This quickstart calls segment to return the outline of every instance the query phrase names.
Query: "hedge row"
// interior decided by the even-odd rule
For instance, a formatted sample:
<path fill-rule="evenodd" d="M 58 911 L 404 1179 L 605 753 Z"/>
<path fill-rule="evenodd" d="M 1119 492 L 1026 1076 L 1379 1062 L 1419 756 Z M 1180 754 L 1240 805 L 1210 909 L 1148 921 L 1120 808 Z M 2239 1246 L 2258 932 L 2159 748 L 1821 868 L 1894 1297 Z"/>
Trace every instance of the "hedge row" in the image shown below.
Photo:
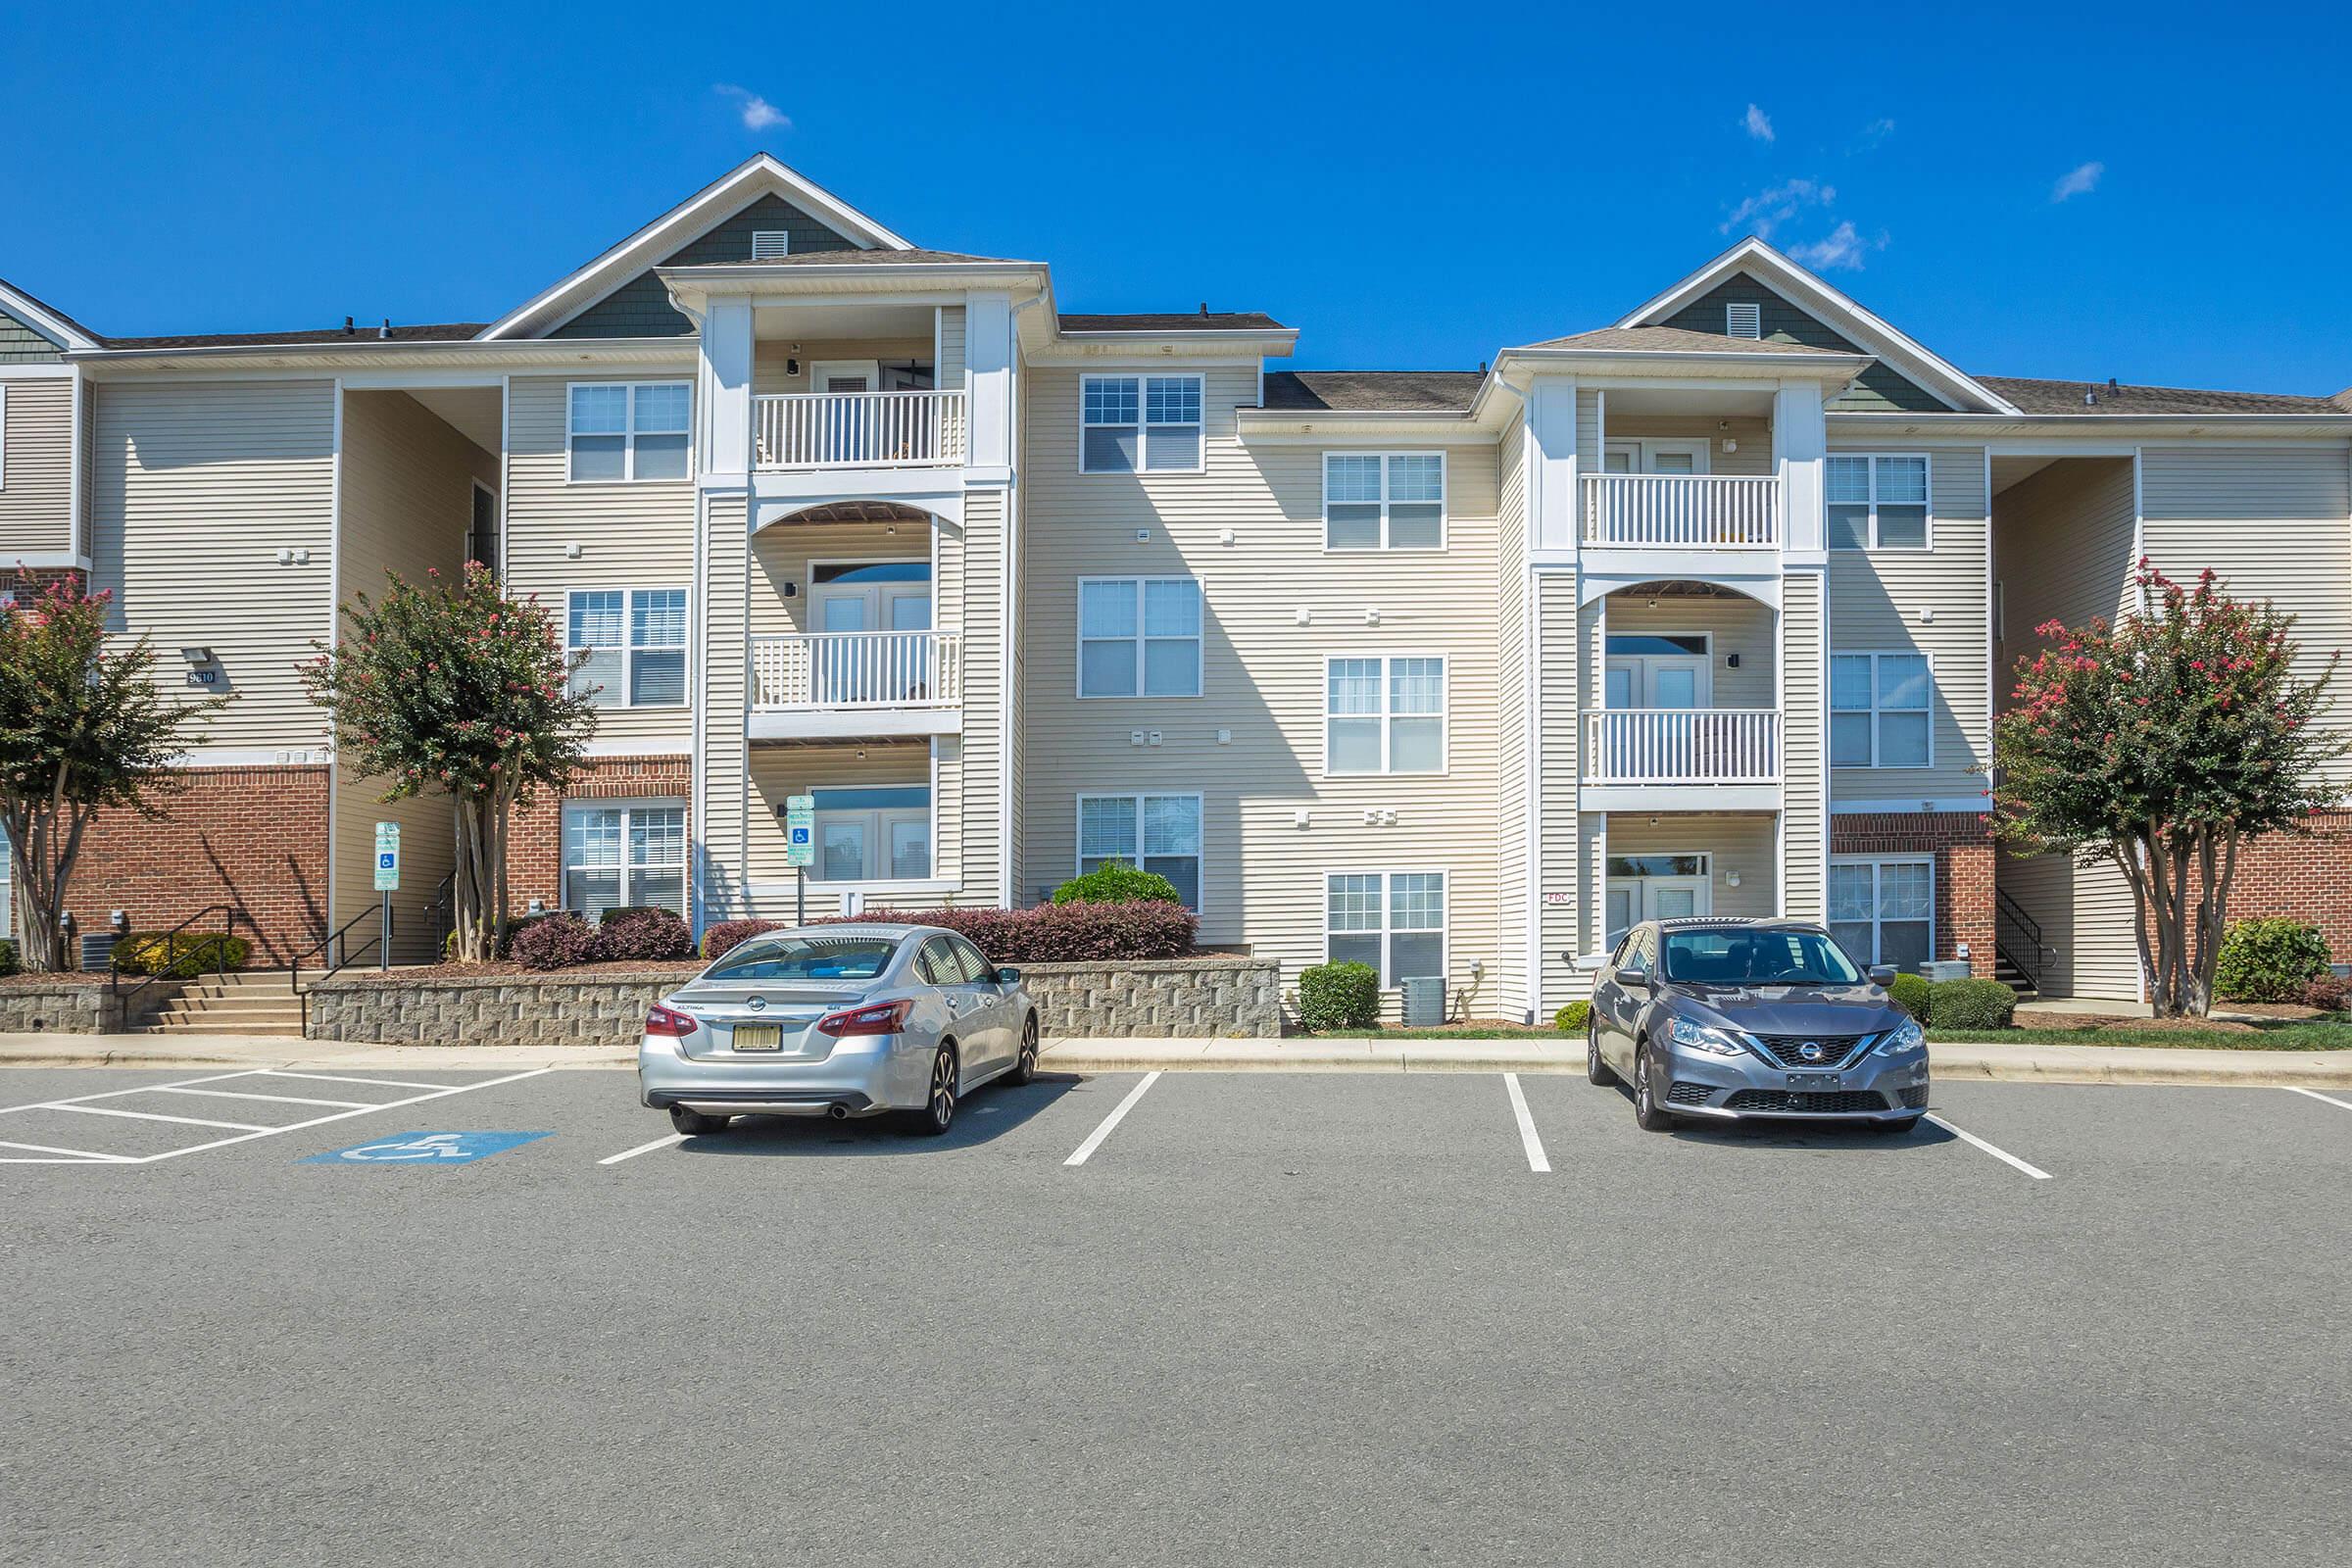
<path fill-rule="evenodd" d="M 1175 904 L 1146 903 L 1048 905 L 1026 909 L 967 906 L 913 910 L 881 910 L 849 917 L 846 923 L 901 923 L 939 926 L 964 935 L 987 956 L 998 963 L 1160 959 L 1185 956 L 1194 947 L 1198 918 Z M 739 920 L 713 924 L 704 933 L 703 956 L 713 960 L 749 937 L 789 927 L 782 921 Z"/>
<path fill-rule="evenodd" d="M 676 960 L 694 956 L 691 931 L 676 913 L 662 907 L 629 907 L 608 910 L 595 928 L 570 914 L 549 915 L 520 924 L 511 935 L 508 952 L 514 961 L 528 969 L 551 970 L 597 962 Z"/>

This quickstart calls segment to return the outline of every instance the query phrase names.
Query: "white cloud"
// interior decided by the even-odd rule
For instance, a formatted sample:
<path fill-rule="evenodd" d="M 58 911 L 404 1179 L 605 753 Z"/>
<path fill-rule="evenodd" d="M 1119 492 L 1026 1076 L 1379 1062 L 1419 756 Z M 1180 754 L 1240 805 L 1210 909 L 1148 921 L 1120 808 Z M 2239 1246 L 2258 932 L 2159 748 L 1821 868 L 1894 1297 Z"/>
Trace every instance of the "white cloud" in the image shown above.
<path fill-rule="evenodd" d="M 1725 234 L 1743 226 L 1760 238 L 1769 238 L 1775 228 L 1809 208 L 1828 206 L 1836 200 L 1836 187 L 1803 178 L 1794 178 L 1747 197 L 1735 207 L 1719 227 Z"/>
<path fill-rule="evenodd" d="M 721 83 L 712 88 L 716 93 L 739 100 L 741 107 L 741 121 L 746 129 L 755 131 L 771 127 L 791 128 L 790 119 L 762 97 L 739 85 Z"/>
<path fill-rule="evenodd" d="M 1815 270 L 1860 270 L 1869 252 L 1884 248 L 1887 241 L 1884 234 L 1874 240 L 1864 238 L 1851 220 L 1841 220 L 1829 234 L 1820 239 L 1791 247 L 1788 254 L 1797 263 Z"/>
<path fill-rule="evenodd" d="M 2052 203 L 2062 203 L 2075 196 L 2093 191 L 2106 169 L 2102 162 L 2092 161 L 2082 164 L 2059 178 L 2053 186 L 2050 199 Z"/>
<path fill-rule="evenodd" d="M 1769 143 L 1777 139 L 1770 118 L 1752 101 L 1746 108 L 1742 123 L 1747 134 L 1752 138 Z"/>
<path fill-rule="evenodd" d="M 1882 118 L 1872 122 L 1863 128 L 1860 138 L 1861 150 L 1874 150 L 1892 134 L 1897 123 L 1892 118 Z"/>

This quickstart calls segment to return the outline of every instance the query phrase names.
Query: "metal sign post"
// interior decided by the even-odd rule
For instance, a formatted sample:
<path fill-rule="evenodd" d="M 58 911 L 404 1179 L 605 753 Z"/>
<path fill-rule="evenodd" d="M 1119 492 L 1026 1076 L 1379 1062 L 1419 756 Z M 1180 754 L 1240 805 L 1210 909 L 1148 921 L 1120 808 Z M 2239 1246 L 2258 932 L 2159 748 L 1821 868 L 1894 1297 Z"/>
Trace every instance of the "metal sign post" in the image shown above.
<path fill-rule="evenodd" d="M 390 939 L 392 930 L 392 894 L 400 886 L 400 828 L 398 822 L 380 821 L 375 824 L 375 856 L 374 886 L 382 896 L 379 937 L 379 971 L 388 971 Z"/>
<path fill-rule="evenodd" d="M 787 841 L 787 863 L 796 870 L 796 925 L 806 925 L 806 899 L 807 869 L 813 861 L 813 828 L 814 801 L 812 795 L 794 795 L 787 797 L 785 814 Z"/>

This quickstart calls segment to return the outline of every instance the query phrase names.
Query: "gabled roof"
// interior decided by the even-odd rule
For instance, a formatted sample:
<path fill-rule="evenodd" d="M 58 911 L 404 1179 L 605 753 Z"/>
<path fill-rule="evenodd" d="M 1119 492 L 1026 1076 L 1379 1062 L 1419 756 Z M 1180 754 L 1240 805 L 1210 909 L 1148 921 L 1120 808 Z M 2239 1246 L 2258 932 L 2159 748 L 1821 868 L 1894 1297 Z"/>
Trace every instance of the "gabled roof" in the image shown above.
<path fill-rule="evenodd" d="M 1954 409 L 1970 412 L 2018 413 L 2015 407 L 1984 384 L 1963 372 L 1813 273 L 1754 236 L 1748 236 L 1671 288 L 1638 308 L 1616 324 L 1628 328 L 1653 325 L 1737 273 L 1747 272 Z"/>
<path fill-rule="evenodd" d="M 2139 415 L 2340 415 L 2352 412 L 2352 394 L 2322 397 L 2024 378 L 1987 376 L 1979 378 L 2025 414 L 2126 416 Z"/>
<path fill-rule="evenodd" d="M 839 233 L 871 249 L 905 252 L 914 249 L 909 242 L 762 152 L 608 249 L 478 333 L 485 341 L 528 335 L 575 313 L 636 277 L 762 195 L 775 194 L 819 220 Z"/>
<path fill-rule="evenodd" d="M 0 278 L 0 309 L 65 350 L 86 350 L 97 346 L 104 340 L 74 319 L 24 291 Z"/>
<path fill-rule="evenodd" d="M 118 350 L 183 349 L 259 346 L 330 345 L 340 348 L 375 343 L 450 342 L 470 340 L 482 331 L 484 322 L 393 325 L 385 332 L 374 326 L 337 327 L 303 330 L 104 338 L 103 347 Z"/>
<path fill-rule="evenodd" d="M 1062 333 L 1107 333 L 1128 332 L 1153 334 L 1217 331 L 1280 331 L 1289 329 L 1264 313 L 1252 312 L 1202 313 L 1059 314 L 1057 322 Z"/>
<path fill-rule="evenodd" d="M 821 266 L 941 265 L 961 264 L 1021 267 L 1039 265 L 1024 261 L 911 248 L 887 249 L 808 251 L 769 258 L 744 258 L 690 264 L 696 267 L 736 268 L 784 268 Z"/>
<path fill-rule="evenodd" d="M 1847 358 L 1836 350 L 1770 339 L 1744 339 L 1664 326 L 1619 326 L 1594 330 L 1528 345 L 1531 349 L 1629 353 L 1761 353 Z"/>
<path fill-rule="evenodd" d="M 1479 388 L 1488 377 L 1483 371 L 1396 370 L 1266 371 L 1262 407 L 1269 411 L 1301 412 L 1399 412 L 1465 413 L 1472 408 Z"/>

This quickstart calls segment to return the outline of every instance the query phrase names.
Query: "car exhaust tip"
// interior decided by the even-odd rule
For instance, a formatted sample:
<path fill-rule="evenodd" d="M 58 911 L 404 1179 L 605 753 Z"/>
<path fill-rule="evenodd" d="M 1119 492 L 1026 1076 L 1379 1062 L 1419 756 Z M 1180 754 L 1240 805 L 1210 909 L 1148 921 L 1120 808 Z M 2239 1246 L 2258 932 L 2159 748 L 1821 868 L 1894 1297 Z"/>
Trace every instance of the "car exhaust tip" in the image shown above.
<path fill-rule="evenodd" d="M 849 1106 L 836 1101 L 828 1105 L 827 1114 L 831 1120 L 847 1120 L 850 1114 Z"/>

